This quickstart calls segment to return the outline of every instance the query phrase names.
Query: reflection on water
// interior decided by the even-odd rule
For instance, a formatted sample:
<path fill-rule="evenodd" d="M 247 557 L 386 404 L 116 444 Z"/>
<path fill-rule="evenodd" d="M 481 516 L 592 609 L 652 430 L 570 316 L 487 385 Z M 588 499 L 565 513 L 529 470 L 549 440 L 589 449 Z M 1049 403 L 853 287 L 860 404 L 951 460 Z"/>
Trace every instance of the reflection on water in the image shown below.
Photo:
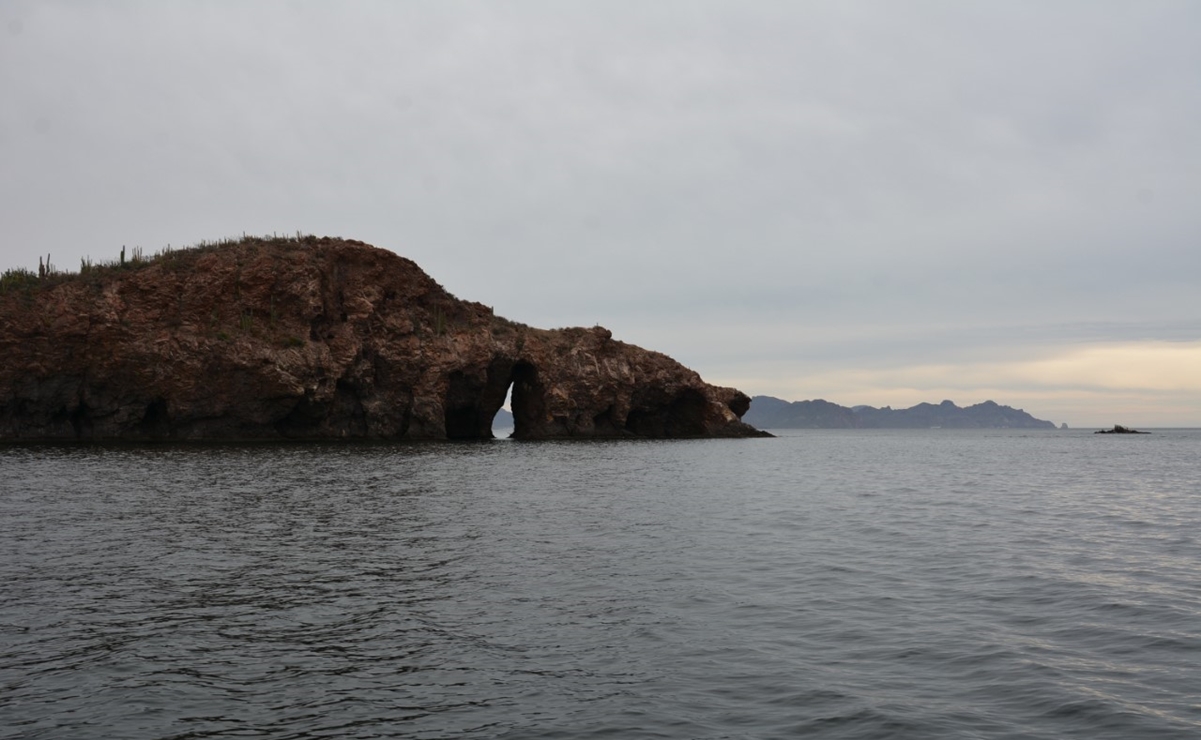
<path fill-rule="evenodd" d="M 1079 432 L 801 432 L 773 440 L 565 443 L 510 442 L 394 446 L 18 447 L 0 449 L 0 737 L 661 737 L 1194 737 L 1201 733 L 1201 614 L 1197 433 L 1176 432 L 1135 439 L 1095 439 Z"/>

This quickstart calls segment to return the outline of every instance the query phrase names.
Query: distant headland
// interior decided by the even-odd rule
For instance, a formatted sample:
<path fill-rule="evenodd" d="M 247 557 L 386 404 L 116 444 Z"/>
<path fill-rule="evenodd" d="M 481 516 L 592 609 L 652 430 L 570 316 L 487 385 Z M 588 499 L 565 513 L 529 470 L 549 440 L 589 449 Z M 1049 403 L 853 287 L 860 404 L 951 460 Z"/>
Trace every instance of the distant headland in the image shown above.
<path fill-rule="evenodd" d="M 490 439 L 493 419 L 511 387 L 515 437 L 526 439 L 626 437 L 770 437 L 741 421 L 751 399 L 736 389 L 706 384 L 698 374 L 665 355 L 618 341 L 603 327 L 540 330 L 495 315 L 490 307 L 453 297 L 410 260 L 355 240 L 299 235 L 295 238 L 241 238 L 143 257 L 139 251 L 106 264 L 83 263 L 79 273 L 59 273 L 46 259 L 37 272 L 9 269 L 0 280 L 0 440 L 423 439 Z"/>
<path fill-rule="evenodd" d="M 851 428 L 857 429 L 878 428 L 884 429 L 979 428 L 1055 429 L 1055 423 L 1038 419 L 1023 411 L 989 401 L 962 408 L 947 399 L 938 404 L 922 403 L 906 409 L 878 408 L 867 406 L 846 407 L 823 400 L 813 400 L 790 402 L 769 396 L 754 396 L 749 410 L 743 418 L 746 422 L 763 429 L 817 428 L 822 429 Z"/>

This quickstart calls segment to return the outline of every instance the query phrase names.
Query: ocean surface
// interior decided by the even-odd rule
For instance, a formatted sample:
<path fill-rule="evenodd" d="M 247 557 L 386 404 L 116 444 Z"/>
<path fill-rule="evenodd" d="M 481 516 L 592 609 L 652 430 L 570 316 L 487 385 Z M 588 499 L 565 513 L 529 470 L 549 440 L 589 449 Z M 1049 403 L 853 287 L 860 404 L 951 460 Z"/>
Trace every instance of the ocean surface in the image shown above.
<path fill-rule="evenodd" d="M 1201 738 L 1201 430 L 1160 430 L 1148 436 L 1095 436 L 1085 431 L 823 430 L 782 432 L 778 439 L 630 442 L 250 446 L 0 447 L 0 737 L 5 738 L 983 738 Z"/>

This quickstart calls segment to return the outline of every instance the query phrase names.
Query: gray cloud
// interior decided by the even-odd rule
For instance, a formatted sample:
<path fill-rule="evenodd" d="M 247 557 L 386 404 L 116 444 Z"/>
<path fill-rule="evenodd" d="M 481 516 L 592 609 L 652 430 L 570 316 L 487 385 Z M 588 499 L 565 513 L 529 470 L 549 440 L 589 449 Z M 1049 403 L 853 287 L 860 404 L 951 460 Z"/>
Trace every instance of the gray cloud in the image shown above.
<path fill-rule="evenodd" d="M 788 363 L 884 364 L 931 352 L 952 360 L 1036 345 L 1124 339 L 1133 325 L 1149 339 L 1199 340 L 1196 294 L 1201 275 L 1195 197 L 1201 165 L 1200 8 L 1187 2 L 824 3 L 382 3 L 142 4 L 7 3 L 0 9 L 0 220 L 6 225 L 0 267 L 29 266 L 48 251 L 62 267 L 116 255 L 122 244 L 156 248 L 246 232 L 301 231 L 359 238 L 410 256 L 453 291 L 532 325 L 604 323 L 620 336 L 679 355 L 707 375 L 758 362 L 787 374 Z"/>

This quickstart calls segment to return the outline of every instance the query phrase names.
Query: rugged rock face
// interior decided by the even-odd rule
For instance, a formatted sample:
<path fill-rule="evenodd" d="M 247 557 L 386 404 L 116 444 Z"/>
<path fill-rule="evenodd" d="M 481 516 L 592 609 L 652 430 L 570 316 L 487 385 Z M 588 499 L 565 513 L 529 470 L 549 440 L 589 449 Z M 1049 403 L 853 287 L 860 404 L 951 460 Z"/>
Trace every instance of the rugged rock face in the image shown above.
<path fill-rule="evenodd" d="M 170 253 L 151 260 L 5 284 L 0 295 L 0 439 L 314 439 L 318 438 L 457 439 L 491 438 L 491 422 L 511 386 L 516 438 L 756 436 L 761 433 L 740 421 L 751 401 L 736 389 L 712 386 L 667 356 L 617 341 L 603 327 L 539 330 L 495 316 L 487 306 L 455 299 L 411 261 L 356 241 L 311 237 L 296 239 L 254 239 Z"/>

